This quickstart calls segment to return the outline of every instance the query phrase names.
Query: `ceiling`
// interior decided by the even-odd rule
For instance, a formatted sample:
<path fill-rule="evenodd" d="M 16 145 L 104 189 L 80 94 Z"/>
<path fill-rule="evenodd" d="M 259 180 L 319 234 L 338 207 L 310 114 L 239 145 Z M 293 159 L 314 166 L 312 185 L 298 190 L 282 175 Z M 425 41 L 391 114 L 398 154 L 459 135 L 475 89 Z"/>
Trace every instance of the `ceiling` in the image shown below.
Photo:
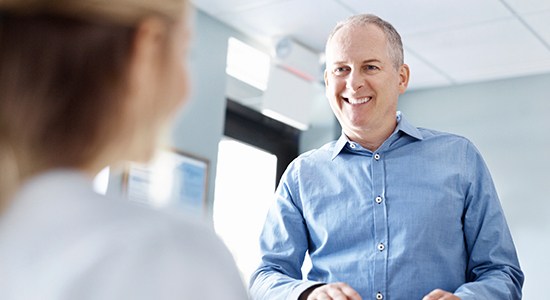
<path fill-rule="evenodd" d="M 405 49 L 405 61 L 411 68 L 410 89 L 426 88 L 530 75 L 550 72 L 550 0 L 411 0 L 407 1 L 387 0 L 231 0 L 191 0 L 199 9 L 234 28 L 260 41 L 268 41 L 286 35 L 315 52 L 322 53 L 327 35 L 338 21 L 357 13 L 373 13 L 392 23 L 401 34 Z"/>

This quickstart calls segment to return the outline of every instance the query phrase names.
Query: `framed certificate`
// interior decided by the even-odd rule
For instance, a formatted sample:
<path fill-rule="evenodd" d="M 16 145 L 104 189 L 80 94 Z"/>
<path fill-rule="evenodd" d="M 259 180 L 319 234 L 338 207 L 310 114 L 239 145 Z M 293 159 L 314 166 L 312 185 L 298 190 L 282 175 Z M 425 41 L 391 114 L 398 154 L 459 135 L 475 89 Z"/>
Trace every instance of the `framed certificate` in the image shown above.
<path fill-rule="evenodd" d="M 124 188 L 127 198 L 134 201 L 158 207 L 180 207 L 197 212 L 201 211 L 205 214 L 207 207 L 207 198 L 208 170 L 209 164 L 208 160 L 176 150 L 163 150 L 148 164 L 129 163 L 125 173 Z"/>

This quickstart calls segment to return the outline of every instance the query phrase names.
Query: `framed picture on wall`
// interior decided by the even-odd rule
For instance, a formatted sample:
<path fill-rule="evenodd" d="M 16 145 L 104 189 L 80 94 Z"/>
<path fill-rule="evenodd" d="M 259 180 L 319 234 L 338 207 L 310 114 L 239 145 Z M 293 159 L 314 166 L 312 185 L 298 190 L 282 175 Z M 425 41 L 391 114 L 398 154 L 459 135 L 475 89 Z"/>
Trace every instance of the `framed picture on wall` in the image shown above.
<path fill-rule="evenodd" d="M 209 165 L 208 160 L 178 150 L 171 149 L 160 151 L 152 162 L 148 164 L 129 163 L 123 181 L 125 186 L 123 188 L 128 199 L 134 201 L 157 207 L 174 207 L 192 211 L 205 213 L 207 208 L 208 169 Z"/>

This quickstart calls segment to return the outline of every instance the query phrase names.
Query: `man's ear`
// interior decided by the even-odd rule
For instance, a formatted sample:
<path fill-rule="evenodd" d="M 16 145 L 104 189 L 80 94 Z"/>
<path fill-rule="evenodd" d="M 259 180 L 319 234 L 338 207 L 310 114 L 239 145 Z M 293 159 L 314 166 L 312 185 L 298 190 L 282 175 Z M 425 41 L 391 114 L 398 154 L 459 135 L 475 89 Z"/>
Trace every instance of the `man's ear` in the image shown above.
<path fill-rule="evenodd" d="M 399 73 L 399 88 L 400 94 L 404 93 L 406 90 L 407 89 L 410 76 L 410 70 L 408 65 L 407 64 L 403 64 L 400 68 Z"/>
<path fill-rule="evenodd" d="M 324 77 L 325 87 L 329 86 L 328 85 L 328 74 L 326 68 L 324 71 Z"/>

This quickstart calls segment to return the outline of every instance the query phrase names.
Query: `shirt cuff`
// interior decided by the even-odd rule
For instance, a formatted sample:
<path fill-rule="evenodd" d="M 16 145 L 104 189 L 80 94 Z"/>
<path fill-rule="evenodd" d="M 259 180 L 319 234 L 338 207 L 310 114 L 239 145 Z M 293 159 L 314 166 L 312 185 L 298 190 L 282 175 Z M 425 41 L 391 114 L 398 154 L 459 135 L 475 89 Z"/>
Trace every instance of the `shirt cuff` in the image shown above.
<path fill-rule="evenodd" d="M 293 288 L 293 290 L 289 295 L 287 299 L 288 300 L 298 300 L 300 296 L 304 291 L 313 286 L 318 285 L 322 285 L 326 284 L 324 282 L 308 281 L 303 281 L 303 282 Z"/>

